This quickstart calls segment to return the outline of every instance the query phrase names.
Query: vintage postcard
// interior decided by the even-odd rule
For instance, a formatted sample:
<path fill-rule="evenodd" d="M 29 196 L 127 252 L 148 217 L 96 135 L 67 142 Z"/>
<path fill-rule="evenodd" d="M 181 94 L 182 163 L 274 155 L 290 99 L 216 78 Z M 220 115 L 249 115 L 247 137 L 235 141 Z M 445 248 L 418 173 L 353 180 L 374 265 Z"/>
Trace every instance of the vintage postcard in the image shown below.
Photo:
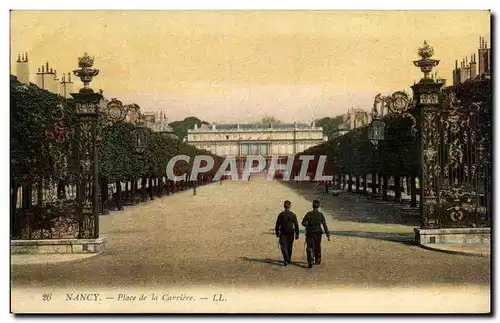
<path fill-rule="evenodd" d="M 491 15 L 490 10 L 462 11 L 217 11 L 145 10 L 41 11 L 11 10 L 10 19 L 10 273 L 12 313 L 300 313 L 313 314 L 460 313 L 491 314 L 491 269 L 490 246 L 492 207 L 492 54 Z"/>

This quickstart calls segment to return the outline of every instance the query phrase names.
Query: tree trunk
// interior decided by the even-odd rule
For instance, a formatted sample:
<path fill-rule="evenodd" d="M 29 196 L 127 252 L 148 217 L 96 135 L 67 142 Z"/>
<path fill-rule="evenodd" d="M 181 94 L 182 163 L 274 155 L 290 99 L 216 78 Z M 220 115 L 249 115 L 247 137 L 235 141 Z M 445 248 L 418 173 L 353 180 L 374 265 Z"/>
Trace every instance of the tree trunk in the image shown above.
<path fill-rule="evenodd" d="M 417 198 L 416 200 L 417 195 L 416 182 L 416 177 L 412 176 L 410 178 L 410 185 L 411 197 L 411 201 L 410 206 L 413 207 L 417 207 Z"/>
<path fill-rule="evenodd" d="M 39 209 L 40 212 L 43 204 L 43 182 L 42 180 L 38 183 L 37 192 L 37 205 Z"/>
<path fill-rule="evenodd" d="M 368 190 L 367 183 L 367 175 L 365 172 L 363 175 L 363 192 L 366 194 Z"/>
<path fill-rule="evenodd" d="M 388 177 L 387 175 L 383 175 L 382 177 L 383 181 L 383 200 L 386 201 L 387 199 L 388 183 Z"/>
<path fill-rule="evenodd" d="M 146 179 L 147 178 L 143 177 L 141 179 L 141 202 L 146 202 L 147 200 L 146 183 Z"/>
<path fill-rule="evenodd" d="M 401 195 L 401 178 L 399 175 L 395 175 L 397 176 L 394 176 L 395 194 L 395 202 L 400 203 L 401 203 L 402 196 Z"/>
<path fill-rule="evenodd" d="M 131 204 L 134 205 L 136 204 L 136 192 L 137 190 L 136 185 L 136 181 L 135 179 L 131 181 L 130 194 L 130 196 Z"/>
<path fill-rule="evenodd" d="M 109 194 L 108 191 L 108 184 L 107 180 L 101 178 L 101 186 L 100 184 L 101 192 L 101 214 L 105 214 L 103 215 L 109 214 L 108 205 Z"/>
<path fill-rule="evenodd" d="M 115 200 L 116 206 L 119 211 L 123 210 L 122 199 L 122 190 L 121 183 L 122 182 L 118 181 L 115 183 L 116 187 Z"/>
<path fill-rule="evenodd" d="M 159 177 L 158 180 L 158 197 L 162 197 L 163 193 L 163 189 L 164 185 L 163 181 L 163 177 Z"/>
<path fill-rule="evenodd" d="M 32 207 L 32 193 L 33 195 L 32 185 L 30 184 L 23 186 L 22 190 L 22 208 L 27 211 L 31 209 Z"/>
<path fill-rule="evenodd" d="M 13 181 L 11 181 L 11 188 L 12 190 L 11 197 L 11 236 L 12 234 L 16 235 L 18 231 L 19 224 L 17 214 L 18 214 L 17 210 L 17 206 L 18 192 L 19 186 Z"/>
<path fill-rule="evenodd" d="M 377 194 L 377 176 L 376 172 L 372 172 L 371 181 L 371 186 L 372 194 L 375 195 Z"/>
<path fill-rule="evenodd" d="M 148 189 L 150 197 L 150 200 L 154 200 L 154 191 L 153 178 L 151 177 L 149 177 L 148 182 L 149 180 L 149 185 Z"/>
<path fill-rule="evenodd" d="M 360 179 L 359 175 L 356 175 L 356 192 L 360 192 Z"/>
<path fill-rule="evenodd" d="M 40 180 L 37 185 L 37 201 L 36 218 L 37 220 L 41 220 L 43 212 L 42 207 L 43 209 L 43 180 Z"/>

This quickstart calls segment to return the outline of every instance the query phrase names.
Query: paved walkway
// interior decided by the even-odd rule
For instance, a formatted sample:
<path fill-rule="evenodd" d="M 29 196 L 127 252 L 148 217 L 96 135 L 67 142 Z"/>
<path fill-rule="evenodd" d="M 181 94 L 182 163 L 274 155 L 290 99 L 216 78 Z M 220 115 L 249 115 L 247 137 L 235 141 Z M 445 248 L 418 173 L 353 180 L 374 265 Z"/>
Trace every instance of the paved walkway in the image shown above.
<path fill-rule="evenodd" d="M 490 244 L 472 244 L 468 245 L 448 244 L 431 244 L 423 246 L 426 248 L 432 250 L 444 252 L 454 254 L 458 254 L 472 256 L 487 257 L 491 257 L 490 250 Z"/>
<path fill-rule="evenodd" d="M 467 245 L 453 244 L 430 244 L 423 247 L 432 250 L 442 252 L 472 256 L 486 257 L 490 257 L 491 252 L 491 248 L 490 244 L 471 244 Z M 409 200 L 410 202 L 410 196 L 402 193 L 402 203 L 395 203 L 394 200 L 395 193 L 389 190 L 387 202 L 381 199 L 371 199 L 370 202 L 374 204 L 385 205 L 390 209 L 397 210 L 399 209 L 402 214 L 410 213 L 414 216 L 410 218 L 414 220 L 418 219 L 418 209 L 410 207 Z M 359 193 L 353 192 L 348 192 L 346 188 L 342 190 L 335 190 L 329 193 L 342 194 L 341 199 L 349 199 L 354 198 L 359 203 L 364 203 L 367 198 Z M 415 227 L 419 226 L 418 221 L 411 222 Z M 324 186 L 315 184 L 322 188 Z M 418 196 L 417 197 L 417 201 L 419 201 Z"/>
<path fill-rule="evenodd" d="M 80 254 L 23 254 L 11 255 L 11 265 L 15 266 L 18 265 L 46 264 L 51 263 L 72 262 L 84 260 L 88 258 L 99 256 L 100 255 L 96 254 L 78 253 Z"/>
<path fill-rule="evenodd" d="M 115 291 L 133 288 L 193 291 L 193 288 L 219 288 L 240 297 L 246 292 L 283 291 L 299 296 L 302 291 L 327 290 L 334 293 L 342 290 L 366 292 L 366 304 L 357 308 L 357 312 L 385 311 L 388 306 L 398 313 L 404 308 L 410 311 L 419 311 L 418 301 L 426 303 L 422 310 L 433 312 L 435 307 L 447 311 L 489 311 L 490 258 L 471 257 L 429 251 L 413 244 L 413 228 L 418 225 L 417 211 L 406 206 L 385 202 L 373 202 L 348 193 L 335 197 L 323 195 L 323 188 L 309 183 L 281 183 L 257 177 L 248 182 L 225 181 L 222 185 L 216 183 L 199 188 L 195 197 L 188 191 L 127 208 L 123 211 L 101 218 L 101 234 L 108 239 L 107 250 L 99 256 L 72 262 L 11 266 L 13 298 L 18 300 L 30 290 L 86 290 Z M 273 230 L 276 216 L 281 210 L 284 199 L 292 200 L 292 209 L 300 220 L 310 208 L 312 199 L 320 199 L 332 236 L 331 242 L 323 241 L 323 264 L 310 270 L 306 268 L 303 236 L 295 243 L 292 266 L 283 267 Z M 394 303 L 381 304 L 373 310 L 373 301 L 381 295 L 369 294 L 405 289 L 408 303 L 407 307 L 394 307 Z M 340 295 L 337 303 L 325 303 L 324 307 L 302 307 L 298 304 L 291 309 L 271 307 L 270 312 L 282 311 L 293 312 L 304 308 L 312 311 L 343 312 L 343 308 L 351 308 Z M 462 296 L 467 298 L 463 306 L 433 302 L 446 296 L 434 294 L 433 287 L 440 293 L 448 290 L 451 298 L 460 289 Z M 238 302 L 215 308 L 196 307 L 192 312 L 235 311 L 246 304 L 241 297 Z M 158 311 L 185 311 L 183 307 L 154 308 Z M 111 311 L 109 304 L 96 311 Z M 126 306 L 118 311 L 131 311 Z M 263 307 L 255 306 L 251 311 Z"/>

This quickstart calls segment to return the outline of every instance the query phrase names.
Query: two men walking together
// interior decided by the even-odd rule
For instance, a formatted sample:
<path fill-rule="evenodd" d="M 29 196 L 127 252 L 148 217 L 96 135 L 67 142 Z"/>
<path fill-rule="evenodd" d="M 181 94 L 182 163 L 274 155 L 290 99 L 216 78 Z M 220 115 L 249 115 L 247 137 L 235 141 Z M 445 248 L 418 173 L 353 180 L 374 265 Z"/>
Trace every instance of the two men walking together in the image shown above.
<path fill-rule="evenodd" d="M 329 241 L 330 241 L 330 235 L 324 215 L 318 210 L 320 205 L 319 201 L 315 200 L 313 202 L 313 210 L 308 212 L 304 217 L 301 224 L 305 227 L 306 235 L 306 245 L 308 268 L 312 268 L 313 264 L 319 265 L 321 262 L 321 243 L 323 231 L 322 226 Z M 284 265 L 290 264 L 293 248 L 293 242 L 299 238 L 299 228 L 296 215 L 290 210 L 291 206 L 291 202 L 287 200 L 284 203 L 284 210 L 278 216 L 276 221 L 275 230 L 276 237 L 279 238 L 279 242 L 284 261 Z"/>

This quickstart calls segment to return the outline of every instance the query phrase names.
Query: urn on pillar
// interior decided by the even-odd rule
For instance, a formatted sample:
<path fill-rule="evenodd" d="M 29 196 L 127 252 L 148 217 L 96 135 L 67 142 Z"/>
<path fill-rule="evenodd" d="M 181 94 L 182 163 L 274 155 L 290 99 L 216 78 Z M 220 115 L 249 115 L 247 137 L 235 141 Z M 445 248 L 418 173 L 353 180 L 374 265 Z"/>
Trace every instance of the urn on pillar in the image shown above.
<path fill-rule="evenodd" d="M 434 206 L 436 203 L 439 177 L 436 173 L 438 166 L 439 137 L 437 131 L 439 124 L 440 111 L 439 106 L 439 93 L 443 84 L 435 82 L 429 75 L 433 68 L 438 65 L 440 61 L 432 58 L 434 52 L 433 48 L 424 41 L 424 45 L 418 49 L 418 53 L 421 59 L 413 62 L 415 66 L 419 67 L 424 74 L 420 82 L 412 86 L 413 92 L 414 104 L 420 119 L 420 154 L 421 176 L 420 180 L 421 228 L 435 228 L 439 227 L 439 219 L 437 219 Z"/>
<path fill-rule="evenodd" d="M 93 77 L 98 75 L 99 70 L 93 68 L 94 58 L 89 56 L 85 52 L 84 56 L 78 59 L 79 68 L 72 72 L 83 81 L 84 87 L 77 93 L 70 93 L 75 101 L 75 132 L 76 152 L 77 171 L 76 178 L 77 186 L 76 213 L 79 223 L 79 230 L 78 237 L 81 239 L 99 238 L 99 209 L 98 160 L 97 137 L 98 135 L 97 122 L 102 94 L 94 92 L 89 85 Z"/>
<path fill-rule="evenodd" d="M 480 210 L 481 178 L 480 174 L 483 167 L 475 151 L 481 140 L 481 131 L 476 122 L 480 115 L 479 106 L 476 102 L 468 105 L 457 98 L 456 88 L 441 89 L 444 83 L 431 79 L 429 75 L 433 68 L 439 64 L 439 60 L 432 59 L 434 49 L 425 42 L 423 46 L 419 48 L 418 53 L 421 59 L 413 62 L 424 73 L 424 77 L 417 83 L 412 85 L 415 111 L 419 126 L 420 190 L 420 228 L 415 229 L 416 241 L 419 245 L 452 244 L 483 244 L 489 241 L 489 228 L 482 223 Z M 445 98 L 440 103 L 440 97 Z"/>

